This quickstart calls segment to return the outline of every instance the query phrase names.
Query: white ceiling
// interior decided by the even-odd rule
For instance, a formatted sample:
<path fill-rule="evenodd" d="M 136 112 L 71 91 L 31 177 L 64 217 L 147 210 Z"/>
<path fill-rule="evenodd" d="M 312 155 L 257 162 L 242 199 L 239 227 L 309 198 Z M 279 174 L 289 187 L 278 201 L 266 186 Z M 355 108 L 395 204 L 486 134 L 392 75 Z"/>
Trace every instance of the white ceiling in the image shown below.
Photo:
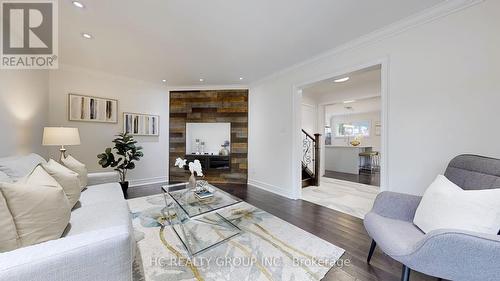
<path fill-rule="evenodd" d="M 339 103 L 325 106 L 325 112 L 326 120 L 330 120 L 331 116 L 339 116 L 365 113 L 381 111 L 381 97 L 372 97 L 374 98 L 369 98 L 357 100 L 355 102 L 347 104 Z"/>
<path fill-rule="evenodd" d="M 333 77 L 328 79 L 311 84 L 302 89 L 304 99 L 319 104 L 330 104 L 342 102 L 348 100 L 358 100 L 381 95 L 381 70 L 380 65 L 364 69 L 337 77 Z M 348 81 L 340 83 L 334 83 L 334 80 L 343 77 L 351 77 Z"/>
<path fill-rule="evenodd" d="M 79 9 L 73 6 L 70 0 L 60 0 L 59 35 L 60 63 L 82 66 L 154 82 L 167 79 L 170 86 L 248 84 L 282 69 L 305 60 L 335 47 L 428 8 L 445 0 L 379 0 L 375 1 L 355 0 L 187 0 L 79 0 L 86 5 L 85 9 Z M 91 33 L 95 38 L 89 41 L 81 37 L 82 32 Z M 204 77 L 204 84 L 198 81 Z M 239 77 L 246 78 L 240 82 Z"/>

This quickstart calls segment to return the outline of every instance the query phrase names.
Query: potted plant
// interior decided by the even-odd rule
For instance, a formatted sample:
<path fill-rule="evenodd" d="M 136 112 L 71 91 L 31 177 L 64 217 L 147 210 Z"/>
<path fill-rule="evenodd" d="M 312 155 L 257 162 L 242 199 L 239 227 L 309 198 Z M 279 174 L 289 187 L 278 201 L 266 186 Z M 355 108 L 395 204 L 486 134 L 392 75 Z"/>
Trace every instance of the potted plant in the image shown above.
<path fill-rule="evenodd" d="M 189 185 L 187 185 L 191 188 L 196 188 L 196 181 L 195 172 L 197 176 L 203 177 L 202 167 L 200 161 L 196 159 L 188 164 L 186 159 L 177 158 L 175 164 L 176 167 L 183 168 L 187 165 L 191 174 L 190 178 L 189 179 Z"/>
<path fill-rule="evenodd" d="M 143 154 L 141 146 L 136 146 L 137 141 L 134 140 L 133 136 L 127 133 L 121 133 L 111 142 L 115 143 L 113 148 L 106 148 L 104 153 L 98 155 L 100 165 L 104 168 L 110 167 L 119 173 L 120 179 L 120 184 L 125 197 L 125 198 L 129 197 L 127 192 L 129 184 L 126 180 L 127 172 L 135 168 L 135 164 L 134 161 L 139 161 Z"/>

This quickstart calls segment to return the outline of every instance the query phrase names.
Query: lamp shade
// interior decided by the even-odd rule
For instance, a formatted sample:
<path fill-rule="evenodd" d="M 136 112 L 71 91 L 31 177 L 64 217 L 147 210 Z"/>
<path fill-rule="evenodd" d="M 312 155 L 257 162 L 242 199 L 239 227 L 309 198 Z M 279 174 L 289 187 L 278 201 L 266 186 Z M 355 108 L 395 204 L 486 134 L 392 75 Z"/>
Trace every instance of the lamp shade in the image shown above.
<path fill-rule="evenodd" d="M 72 145 L 80 145 L 80 138 L 78 128 L 53 127 L 45 127 L 43 135 L 43 145 L 47 146 Z"/>

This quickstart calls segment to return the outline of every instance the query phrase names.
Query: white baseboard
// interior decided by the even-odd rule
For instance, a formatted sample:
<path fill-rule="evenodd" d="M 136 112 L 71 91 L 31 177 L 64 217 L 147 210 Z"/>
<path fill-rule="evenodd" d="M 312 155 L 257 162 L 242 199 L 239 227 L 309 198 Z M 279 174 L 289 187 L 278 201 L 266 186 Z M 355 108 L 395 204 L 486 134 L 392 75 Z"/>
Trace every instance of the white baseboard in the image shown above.
<path fill-rule="evenodd" d="M 142 179 L 134 179 L 129 181 L 130 184 L 128 185 L 131 187 L 135 187 L 152 184 L 163 183 L 168 181 L 168 177 L 166 176 L 160 176 L 162 177 L 157 177 Z"/>
<path fill-rule="evenodd" d="M 291 199 L 295 199 L 293 195 L 292 194 L 292 190 L 289 191 L 277 186 L 259 181 L 250 179 L 248 179 L 248 184 L 264 190 L 270 192 L 274 193 L 278 195 L 286 197 Z"/>

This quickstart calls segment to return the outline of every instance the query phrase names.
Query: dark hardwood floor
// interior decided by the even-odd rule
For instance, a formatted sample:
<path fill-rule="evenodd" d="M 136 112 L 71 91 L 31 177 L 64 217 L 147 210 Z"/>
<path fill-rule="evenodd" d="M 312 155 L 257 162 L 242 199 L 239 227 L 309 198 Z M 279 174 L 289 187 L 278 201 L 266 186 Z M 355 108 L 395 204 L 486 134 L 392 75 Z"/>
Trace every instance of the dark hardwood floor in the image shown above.
<path fill-rule="evenodd" d="M 364 228 L 362 220 L 337 211 L 302 200 L 292 200 L 249 185 L 240 185 L 228 184 L 217 186 L 249 203 L 278 217 L 337 246 L 347 250 L 342 257 L 344 263 L 344 267 L 333 267 L 323 280 L 328 281 L 351 281 L 355 280 L 366 281 L 395 281 L 400 280 L 402 265 L 381 252 L 377 248 L 369 266 L 366 260 L 371 241 Z M 130 188 L 129 193 L 129 198 L 133 198 L 161 193 L 161 184 Z M 410 281 L 429 281 L 438 279 L 412 271 Z"/>
<path fill-rule="evenodd" d="M 328 171 L 328 169 L 325 173 L 324 177 L 342 180 L 359 183 L 376 186 L 380 186 L 380 174 L 355 174 L 345 173 L 333 171 Z"/>

